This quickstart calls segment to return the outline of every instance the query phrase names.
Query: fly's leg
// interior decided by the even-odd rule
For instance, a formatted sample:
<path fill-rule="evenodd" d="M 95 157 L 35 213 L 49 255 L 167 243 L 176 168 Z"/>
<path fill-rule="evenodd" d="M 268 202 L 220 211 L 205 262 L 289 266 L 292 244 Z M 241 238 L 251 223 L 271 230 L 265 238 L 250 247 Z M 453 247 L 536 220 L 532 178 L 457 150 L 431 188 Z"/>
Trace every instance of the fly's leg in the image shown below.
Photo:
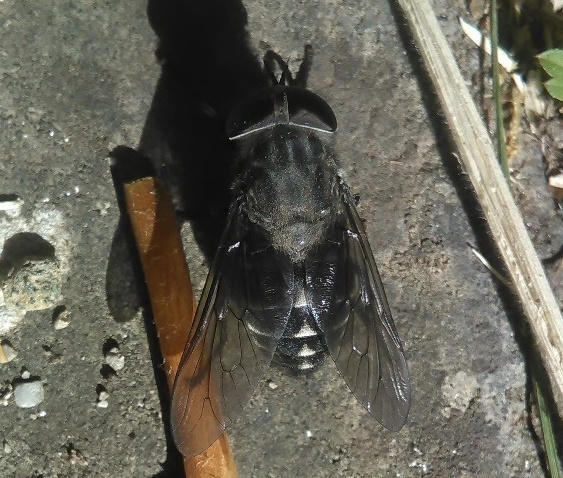
<path fill-rule="evenodd" d="M 303 59 L 295 78 L 294 85 L 299 87 L 306 88 L 310 71 L 312 66 L 314 53 L 313 48 L 311 45 L 306 44 L 304 47 L 304 54 Z"/>

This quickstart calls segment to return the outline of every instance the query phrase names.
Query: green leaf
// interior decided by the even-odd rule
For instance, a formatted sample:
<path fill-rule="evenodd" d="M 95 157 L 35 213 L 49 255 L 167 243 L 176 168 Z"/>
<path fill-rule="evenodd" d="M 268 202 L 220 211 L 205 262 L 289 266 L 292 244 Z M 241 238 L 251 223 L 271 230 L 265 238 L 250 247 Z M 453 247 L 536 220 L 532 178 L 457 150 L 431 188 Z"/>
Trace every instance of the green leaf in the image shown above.
<path fill-rule="evenodd" d="M 563 101 L 563 76 L 559 77 L 553 78 L 546 82 L 544 85 L 550 95 L 554 98 L 558 100 Z"/>
<path fill-rule="evenodd" d="M 551 76 L 555 78 L 563 78 L 563 49 L 550 49 L 537 56 L 541 65 L 546 72 Z"/>

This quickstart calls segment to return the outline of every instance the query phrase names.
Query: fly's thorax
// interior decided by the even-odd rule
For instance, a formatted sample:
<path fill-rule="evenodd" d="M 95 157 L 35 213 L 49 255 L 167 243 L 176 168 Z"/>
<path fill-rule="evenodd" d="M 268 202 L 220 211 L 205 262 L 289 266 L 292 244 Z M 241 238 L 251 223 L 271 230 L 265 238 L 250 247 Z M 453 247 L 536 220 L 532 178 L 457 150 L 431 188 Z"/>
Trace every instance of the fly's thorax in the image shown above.
<path fill-rule="evenodd" d="M 241 145 L 239 164 L 241 174 L 236 185 L 245 199 L 245 211 L 250 221 L 262 227 L 270 233 L 272 242 L 275 247 L 286 252 L 297 262 L 303 259 L 309 249 L 318 244 L 334 215 L 338 201 L 335 195 L 337 179 L 335 159 L 330 143 L 318 133 L 286 125 L 280 125 L 246 138 Z"/>

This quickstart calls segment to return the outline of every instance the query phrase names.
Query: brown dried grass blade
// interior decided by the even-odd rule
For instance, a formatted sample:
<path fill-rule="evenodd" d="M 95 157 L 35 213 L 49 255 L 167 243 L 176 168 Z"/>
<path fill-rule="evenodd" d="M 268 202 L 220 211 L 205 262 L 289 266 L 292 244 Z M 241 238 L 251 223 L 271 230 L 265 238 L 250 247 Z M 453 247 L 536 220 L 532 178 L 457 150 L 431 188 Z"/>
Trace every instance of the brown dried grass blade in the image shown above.
<path fill-rule="evenodd" d="M 130 219 L 147 285 L 169 388 L 171 391 L 181 357 L 191 329 L 194 315 L 194 300 L 191 283 L 174 210 L 169 196 L 157 179 L 152 176 L 124 183 L 125 204 Z M 191 478 L 208 478 L 213 477 L 236 478 L 237 474 L 231 450 L 225 433 L 224 434 L 207 450 L 198 456 L 184 460 L 185 476 Z"/>

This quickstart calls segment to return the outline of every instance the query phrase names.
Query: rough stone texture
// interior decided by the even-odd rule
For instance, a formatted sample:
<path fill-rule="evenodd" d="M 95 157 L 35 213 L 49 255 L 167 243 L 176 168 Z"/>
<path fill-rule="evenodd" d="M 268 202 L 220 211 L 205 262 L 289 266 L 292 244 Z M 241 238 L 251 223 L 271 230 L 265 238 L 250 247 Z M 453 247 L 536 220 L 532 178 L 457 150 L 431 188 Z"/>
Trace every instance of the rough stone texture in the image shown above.
<path fill-rule="evenodd" d="M 166 450 L 163 413 L 154 375 L 163 382 L 156 355 L 152 364 L 141 306 L 145 300 L 125 243 L 107 161 L 107 152 L 120 145 L 136 147 L 153 159 L 173 190 L 179 209 L 194 219 L 193 228 L 184 224 L 187 256 L 199 294 L 207 271 L 202 250 L 209 254 L 216 242 L 224 186 L 220 166 L 233 150 L 221 136 L 221 118 L 239 95 L 261 84 L 259 64 L 244 46 L 237 0 L 198 2 L 153 1 L 149 10 L 152 24 L 163 40 L 160 52 L 170 67 L 162 77 L 154 53 L 158 42 L 147 20 L 145 1 L 25 3 L 7 0 L 1 3 L 0 194 L 15 194 L 26 201 L 18 218 L 0 214 L 2 249 L 10 238 L 22 232 L 36 234 L 53 247 L 48 269 L 29 268 L 39 285 L 48 273 L 63 296 L 28 300 L 34 306 L 19 315 L 0 300 L 2 332 L 19 352 L 16 360 L 0 366 L 0 380 L 9 384 L 24 366 L 41 376 L 45 386 L 44 415 L 17 408 L 11 399 L 0 413 L 0 476 L 70 476 L 125 477 L 173 476 L 178 457 Z M 387 1 L 246 1 L 252 48 L 260 56 L 269 46 L 296 64 L 307 41 L 315 47 L 315 61 L 309 85 L 332 105 L 339 121 L 338 146 L 342 171 L 353 191 L 361 196 L 360 206 L 410 364 L 414 400 L 407 425 L 397 434 L 383 429 L 357 404 L 330 362 L 311 377 L 294 377 L 272 368 L 231 433 L 241 477 L 492 477 L 540 477 L 542 472 L 527 421 L 525 364 L 492 279 L 465 244 L 477 242 L 459 197 L 465 194 L 447 143 L 438 133 L 445 127 L 429 119 L 430 92 L 414 71 Z M 469 78 L 477 66 L 477 55 L 459 31 L 453 2 L 436 1 L 436 10 Z M 104 367 L 104 343 L 116 341 L 128 365 L 116 374 Z M 68 327 L 59 331 L 50 326 L 54 310 L 63 304 L 73 317 Z M 101 389 L 110 393 L 107 409 L 95 405 Z"/>

